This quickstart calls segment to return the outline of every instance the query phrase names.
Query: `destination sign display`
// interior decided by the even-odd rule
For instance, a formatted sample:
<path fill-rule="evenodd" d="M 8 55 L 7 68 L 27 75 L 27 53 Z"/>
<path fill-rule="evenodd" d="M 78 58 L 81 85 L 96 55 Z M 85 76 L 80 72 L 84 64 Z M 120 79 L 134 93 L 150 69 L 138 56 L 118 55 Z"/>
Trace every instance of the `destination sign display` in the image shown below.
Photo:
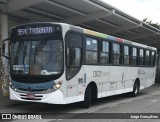
<path fill-rule="evenodd" d="M 19 36 L 31 36 L 42 35 L 46 35 L 55 33 L 59 32 L 57 33 L 61 32 L 61 27 L 58 25 L 44 24 L 46 25 L 42 24 L 33 24 L 35 25 L 31 24 L 33 25 L 25 25 L 14 28 L 11 30 L 11 35 L 12 37 Z"/>
<path fill-rule="evenodd" d="M 17 30 L 17 34 L 18 36 L 25 35 L 33 35 L 46 34 L 50 34 L 54 32 L 53 27 L 37 27 L 35 28 L 29 28 L 25 29 L 27 28 L 23 29 L 19 29 Z"/>

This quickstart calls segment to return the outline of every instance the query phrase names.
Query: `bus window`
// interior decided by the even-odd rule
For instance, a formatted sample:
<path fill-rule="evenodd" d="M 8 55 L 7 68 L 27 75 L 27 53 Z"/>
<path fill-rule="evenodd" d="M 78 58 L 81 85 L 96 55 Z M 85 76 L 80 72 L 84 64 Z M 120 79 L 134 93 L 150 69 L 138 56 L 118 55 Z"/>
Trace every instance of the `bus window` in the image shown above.
<path fill-rule="evenodd" d="M 151 59 L 150 66 L 155 66 L 155 57 L 156 59 L 155 52 L 153 50 L 151 53 Z"/>
<path fill-rule="evenodd" d="M 120 44 L 113 43 L 113 64 L 120 64 Z"/>
<path fill-rule="evenodd" d="M 129 65 L 129 47 L 128 46 L 124 46 L 124 63 L 125 65 Z"/>
<path fill-rule="evenodd" d="M 139 65 L 143 65 L 144 63 L 144 50 L 142 49 L 140 49 L 139 54 Z"/>
<path fill-rule="evenodd" d="M 86 40 L 86 63 L 89 64 L 93 64 L 98 63 L 98 43 L 96 39 L 91 38 L 87 37 Z"/>
<path fill-rule="evenodd" d="M 145 55 L 145 65 L 148 66 L 149 66 L 149 62 L 150 64 L 149 60 L 150 56 L 149 50 L 146 50 Z"/>
<path fill-rule="evenodd" d="M 100 63 L 103 64 L 108 64 L 109 62 L 109 42 L 103 41 L 102 42 L 102 46 L 100 54 Z"/>
<path fill-rule="evenodd" d="M 132 56 L 133 56 L 132 59 L 132 65 L 137 65 L 137 48 L 133 47 Z"/>
<path fill-rule="evenodd" d="M 83 39 L 81 35 L 79 34 L 70 33 L 69 36 L 69 40 L 66 40 L 67 47 L 66 52 L 66 60 L 67 68 L 66 75 L 66 79 L 69 80 L 75 76 L 78 72 L 81 66 L 82 48 L 82 41 Z"/>
<path fill-rule="evenodd" d="M 81 48 L 73 47 L 69 47 L 71 48 L 67 47 L 67 58 L 68 56 L 67 60 L 68 58 L 67 62 L 67 66 L 71 68 L 72 67 L 80 67 L 80 63 L 81 53 Z"/>

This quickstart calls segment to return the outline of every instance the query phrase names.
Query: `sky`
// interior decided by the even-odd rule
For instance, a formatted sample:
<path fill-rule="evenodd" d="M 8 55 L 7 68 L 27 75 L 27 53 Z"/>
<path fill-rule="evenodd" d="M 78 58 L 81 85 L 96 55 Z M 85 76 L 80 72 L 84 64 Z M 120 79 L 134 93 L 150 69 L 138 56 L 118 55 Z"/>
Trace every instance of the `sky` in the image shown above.
<path fill-rule="evenodd" d="M 160 24 L 160 0 L 101 0 L 113 6 L 127 14 L 132 16 L 142 21 L 145 18 L 149 18 L 147 19 L 148 21 L 152 20 L 152 22 Z"/>

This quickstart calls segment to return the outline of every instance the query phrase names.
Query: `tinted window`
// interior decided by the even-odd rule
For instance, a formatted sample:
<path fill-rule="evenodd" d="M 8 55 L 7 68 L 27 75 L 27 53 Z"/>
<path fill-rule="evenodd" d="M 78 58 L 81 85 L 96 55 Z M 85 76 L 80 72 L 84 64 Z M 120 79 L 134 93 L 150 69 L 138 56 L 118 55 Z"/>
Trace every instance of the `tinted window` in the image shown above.
<path fill-rule="evenodd" d="M 109 42 L 105 41 L 102 41 L 102 49 L 100 53 L 100 63 L 103 64 L 108 64 L 109 62 Z"/>
<path fill-rule="evenodd" d="M 102 52 L 109 52 L 109 42 L 103 41 L 102 42 Z"/>
<path fill-rule="evenodd" d="M 98 41 L 95 39 L 87 37 L 86 40 L 86 63 L 91 64 L 99 63 L 98 62 Z"/>
<path fill-rule="evenodd" d="M 116 54 L 120 54 L 120 45 L 115 43 L 113 43 L 113 52 Z"/>
<path fill-rule="evenodd" d="M 67 62 L 67 66 L 71 68 L 76 67 L 80 67 L 80 63 L 81 59 L 80 61 L 81 55 L 81 48 L 73 47 L 67 47 L 67 58 L 68 56 L 67 60 L 68 58 Z"/>
<path fill-rule="evenodd" d="M 154 51 L 152 51 L 151 54 L 151 60 L 150 64 L 151 66 L 155 66 L 155 62 L 156 56 Z"/>
<path fill-rule="evenodd" d="M 98 49 L 97 40 L 92 38 L 87 37 L 86 40 L 86 50 L 90 50 L 97 51 Z"/>
<path fill-rule="evenodd" d="M 132 54 L 132 65 L 137 65 L 137 48 L 133 47 Z"/>
<path fill-rule="evenodd" d="M 69 80 L 75 76 L 78 72 L 81 66 L 82 48 L 82 41 L 83 39 L 81 35 L 79 34 L 69 33 L 71 34 L 66 35 L 70 37 L 65 41 L 67 41 L 66 44 L 67 48 L 66 49 L 66 62 L 67 68 L 66 75 L 66 79 Z"/>
<path fill-rule="evenodd" d="M 120 57 L 121 59 L 120 50 L 120 44 L 113 43 L 113 64 L 120 64 Z"/>
<path fill-rule="evenodd" d="M 150 62 L 150 60 L 149 62 L 150 54 L 149 50 L 146 50 L 145 57 L 145 63 L 148 67 Z"/>
<path fill-rule="evenodd" d="M 128 46 L 124 46 L 124 64 L 129 64 L 129 47 Z"/>
<path fill-rule="evenodd" d="M 80 35 L 71 33 L 70 36 L 69 42 L 68 40 L 66 45 L 74 46 L 78 47 L 82 47 L 82 36 Z"/>
<path fill-rule="evenodd" d="M 139 54 L 139 65 L 143 65 L 144 63 L 144 50 L 142 49 L 140 49 Z"/>

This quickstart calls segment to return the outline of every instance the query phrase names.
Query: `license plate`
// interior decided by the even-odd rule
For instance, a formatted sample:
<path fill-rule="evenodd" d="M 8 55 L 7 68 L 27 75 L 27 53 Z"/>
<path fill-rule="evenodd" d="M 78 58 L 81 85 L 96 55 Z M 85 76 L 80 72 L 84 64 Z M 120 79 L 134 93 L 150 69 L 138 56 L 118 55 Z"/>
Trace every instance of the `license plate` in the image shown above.
<path fill-rule="evenodd" d="M 26 97 L 30 99 L 34 99 L 35 97 L 35 95 L 33 94 L 27 94 Z"/>

